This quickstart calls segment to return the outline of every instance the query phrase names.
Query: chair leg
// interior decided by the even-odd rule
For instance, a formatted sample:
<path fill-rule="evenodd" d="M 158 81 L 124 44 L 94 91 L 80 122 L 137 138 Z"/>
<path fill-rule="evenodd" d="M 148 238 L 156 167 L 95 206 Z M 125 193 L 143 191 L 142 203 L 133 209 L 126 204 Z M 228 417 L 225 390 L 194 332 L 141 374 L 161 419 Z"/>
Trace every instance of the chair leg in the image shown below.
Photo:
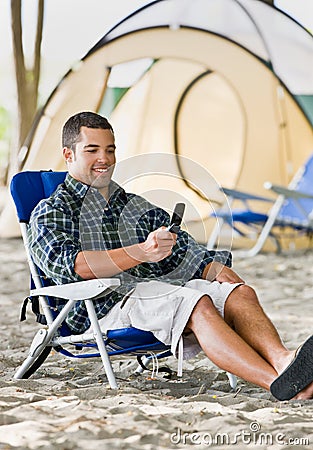
<path fill-rule="evenodd" d="M 224 221 L 222 218 L 216 218 L 216 222 L 212 231 L 207 242 L 207 248 L 210 249 L 214 249 L 216 245 L 216 241 L 217 242 L 220 235 L 221 231 Z"/>
<path fill-rule="evenodd" d="M 105 345 L 99 323 L 96 314 L 93 302 L 92 300 L 85 300 L 85 302 L 89 318 L 91 322 L 91 326 L 101 357 L 105 372 L 108 378 L 109 384 L 112 389 L 116 389 L 118 388 L 115 376 L 112 367 Z"/>
<path fill-rule="evenodd" d="M 19 367 L 14 376 L 14 379 L 19 379 L 28 378 L 32 372 L 33 373 L 41 364 L 40 362 L 37 366 L 37 362 L 41 356 L 44 351 L 46 356 L 43 357 L 42 362 L 44 361 L 50 352 L 51 347 L 48 352 L 45 352 L 49 340 L 48 335 L 48 329 L 40 329 L 34 337 L 30 348 L 28 357 L 24 361 L 20 367 Z M 29 375 L 24 375 L 29 372 Z M 35 369 L 31 370 L 33 366 Z"/>
<path fill-rule="evenodd" d="M 43 328 L 38 331 L 33 339 L 31 346 L 30 345 L 29 355 L 17 371 L 14 376 L 15 379 L 20 379 L 27 378 L 33 373 L 34 373 L 41 364 L 46 358 L 51 351 L 46 350 L 48 344 L 51 344 L 56 332 L 68 313 L 72 308 L 75 302 L 74 300 L 69 300 L 60 313 L 56 319 L 47 328 Z"/>
<path fill-rule="evenodd" d="M 258 254 L 261 250 L 267 239 L 270 235 L 272 228 L 274 225 L 280 210 L 282 206 L 285 199 L 284 196 L 280 196 L 277 200 L 275 204 L 272 208 L 268 218 L 262 229 L 262 230 L 254 246 L 246 251 L 239 251 L 237 255 L 239 257 L 252 257 Z"/>
<path fill-rule="evenodd" d="M 229 380 L 230 385 L 233 390 L 235 390 L 237 386 L 237 377 L 231 373 L 227 372 L 226 373 Z"/>

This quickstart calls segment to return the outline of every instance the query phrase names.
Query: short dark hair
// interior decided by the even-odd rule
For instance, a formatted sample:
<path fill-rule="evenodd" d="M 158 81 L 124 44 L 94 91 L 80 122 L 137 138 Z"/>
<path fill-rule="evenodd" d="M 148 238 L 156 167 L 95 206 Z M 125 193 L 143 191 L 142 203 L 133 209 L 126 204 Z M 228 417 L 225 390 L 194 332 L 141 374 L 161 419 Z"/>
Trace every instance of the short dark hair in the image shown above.
<path fill-rule="evenodd" d="M 113 128 L 106 118 L 96 113 L 89 111 L 85 111 L 76 114 L 70 117 L 66 122 L 63 127 L 62 134 L 62 146 L 70 148 L 75 150 L 75 146 L 79 139 L 80 129 L 84 126 L 90 128 L 105 129 L 109 129 L 114 134 Z"/>

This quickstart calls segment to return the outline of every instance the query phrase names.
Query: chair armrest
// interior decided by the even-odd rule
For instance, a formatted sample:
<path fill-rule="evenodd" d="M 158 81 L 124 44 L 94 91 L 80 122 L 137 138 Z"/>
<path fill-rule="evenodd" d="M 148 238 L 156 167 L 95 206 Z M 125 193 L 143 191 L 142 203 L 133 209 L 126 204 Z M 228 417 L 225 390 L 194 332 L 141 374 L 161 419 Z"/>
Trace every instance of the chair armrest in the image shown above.
<path fill-rule="evenodd" d="M 242 201 L 249 200 L 256 200 L 273 203 L 274 201 L 275 200 L 269 198 L 255 195 L 251 194 L 241 191 L 227 188 L 221 187 L 221 191 L 225 193 L 228 196 L 234 198 L 232 199 L 244 200 Z"/>
<path fill-rule="evenodd" d="M 39 295 L 55 297 L 72 300 L 80 300 L 91 299 L 98 296 L 108 289 L 108 288 L 113 289 L 120 285 L 120 280 L 115 278 L 102 278 L 100 279 L 96 279 L 88 280 L 61 285 L 57 285 L 34 289 L 30 291 L 30 295 L 33 296 Z"/>
<path fill-rule="evenodd" d="M 311 194 L 299 191 L 292 190 L 278 185 L 274 185 L 268 182 L 264 184 L 264 187 L 271 190 L 277 194 L 286 196 L 286 197 L 295 199 L 299 199 L 303 198 L 312 199 L 313 201 L 313 195 Z"/>

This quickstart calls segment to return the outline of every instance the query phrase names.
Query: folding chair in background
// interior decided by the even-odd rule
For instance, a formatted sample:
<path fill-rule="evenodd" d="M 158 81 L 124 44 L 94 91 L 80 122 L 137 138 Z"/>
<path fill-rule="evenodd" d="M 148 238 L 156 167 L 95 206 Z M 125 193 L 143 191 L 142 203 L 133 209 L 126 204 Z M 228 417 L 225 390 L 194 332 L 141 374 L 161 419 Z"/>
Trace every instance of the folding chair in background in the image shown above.
<path fill-rule="evenodd" d="M 280 241 L 282 236 L 286 236 L 286 234 L 281 235 L 282 230 L 291 230 L 293 237 L 299 237 L 305 234 L 311 238 L 313 233 L 313 153 L 305 163 L 297 172 L 287 188 L 282 186 L 276 185 L 266 182 L 264 187 L 279 195 L 276 200 L 251 194 L 233 189 L 221 188 L 226 197 L 226 201 L 222 207 L 210 215 L 216 219 L 216 223 L 208 240 L 207 247 L 214 248 L 218 241 L 222 228 L 226 223 L 236 234 L 252 240 L 253 244 L 249 249 L 243 249 L 237 252 L 237 257 L 250 257 L 254 256 L 260 252 L 268 238 L 273 239 L 277 248 L 277 252 L 281 252 L 281 245 Z M 273 204 L 268 213 L 260 212 L 250 208 L 250 201 L 257 202 L 267 202 Z M 244 207 L 231 209 L 234 201 L 241 203 Z"/>
<path fill-rule="evenodd" d="M 29 299 L 32 304 L 32 308 L 37 317 L 37 321 L 45 326 L 38 330 L 31 344 L 28 356 L 16 372 L 14 378 L 21 379 L 30 377 L 44 362 L 51 352 L 52 348 L 57 352 L 71 358 L 86 358 L 101 357 L 103 365 L 110 387 L 116 389 L 117 383 L 111 364 L 110 357 L 126 354 L 137 356 L 139 365 L 135 373 L 141 373 L 153 358 L 159 359 L 171 356 L 170 347 L 157 340 L 152 333 L 132 327 L 119 329 L 109 330 L 106 335 L 101 331 L 92 301 L 114 290 L 120 283 L 117 278 L 105 278 L 89 280 L 61 285 L 49 285 L 49 281 L 32 260 L 28 247 L 27 236 L 27 228 L 32 211 L 41 199 L 48 198 L 65 179 L 66 172 L 40 171 L 26 171 L 16 174 L 11 180 L 11 192 L 16 208 L 31 275 L 32 284 Z M 77 301 L 85 302 L 91 325 L 91 330 L 79 335 L 73 334 L 65 322 L 66 317 Z M 238 380 L 234 375 L 227 373 L 231 387 L 235 389 Z M 56 302 L 59 298 L 66 300 L 64 307 L 59 312 L 56 308 Z M 24 301 L 21 320 L 25 320 L 25 311 L 27 302 Z M 182 375 L 182 365 L 180 360 L 178 367 L 178 376 Z M 91 349 L 95 349 L 95 353 L 91 353 Z"/>

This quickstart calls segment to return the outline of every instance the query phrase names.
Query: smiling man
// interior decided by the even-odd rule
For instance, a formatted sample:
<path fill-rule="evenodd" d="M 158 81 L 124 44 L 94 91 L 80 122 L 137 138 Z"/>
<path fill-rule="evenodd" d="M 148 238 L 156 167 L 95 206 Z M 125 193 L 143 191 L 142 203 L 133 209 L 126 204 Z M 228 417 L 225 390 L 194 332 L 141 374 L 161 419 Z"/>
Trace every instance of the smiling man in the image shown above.
<path fill-rule="evenodd" d="M 72 176 L 79 181 L 95 188 L 108 200 L 109 192 L 109 186 L 116 160 L 115 155 L 115 146 L 113 128 L 104 129 L 99 135 L 99 129 L 90 128 L 82 126 L 78 132 L 79 135 L 63 132 L 63 155 L 67 164 L 70 164 Z"/>
<path fill-rule="evenodd" d="M 291 398 L 308 399 L 313 397 L 313 336 L 297 352 L 288 350 L 282 342 L 274 326 L 264 312 L 253 289 L 244 282 L 231 268 L 231 256 L 228 252 L 209 250 L 199 244 L 186 232 L 181 230 L 176 234 L 165 229 L 170 222 L 168 213 L 139 196 L 125 191 L 111 179 L 115 163 L 115 141 L 112 127 L 105 118 L 92 112 L 83 112 L 70 117 L 63 127 L 63 153 L 68 169 L 66 179 L 49 198 L 41 201 L 33 211 L 28 232 L 31 254 L 36 264 L 53 283 L 59 284 L 88 279 L 116 276 L 121 279 L 121 288 L 95 301 L 95 308 L 103 330 L 131 326 L 152 332 L 160 341 L 170 345 L 174 356 L 184 347 L 184 357 L 191 357 L 202 349 L 217 366 L 248 381 L 270 390 L 275 397 L 282 400 Z M 90 325 L 84 304 L 78 301 L 66 320 L 73 333 L 83 333 Z M 64 305 L 60 299 L 59 308 Z"/>

